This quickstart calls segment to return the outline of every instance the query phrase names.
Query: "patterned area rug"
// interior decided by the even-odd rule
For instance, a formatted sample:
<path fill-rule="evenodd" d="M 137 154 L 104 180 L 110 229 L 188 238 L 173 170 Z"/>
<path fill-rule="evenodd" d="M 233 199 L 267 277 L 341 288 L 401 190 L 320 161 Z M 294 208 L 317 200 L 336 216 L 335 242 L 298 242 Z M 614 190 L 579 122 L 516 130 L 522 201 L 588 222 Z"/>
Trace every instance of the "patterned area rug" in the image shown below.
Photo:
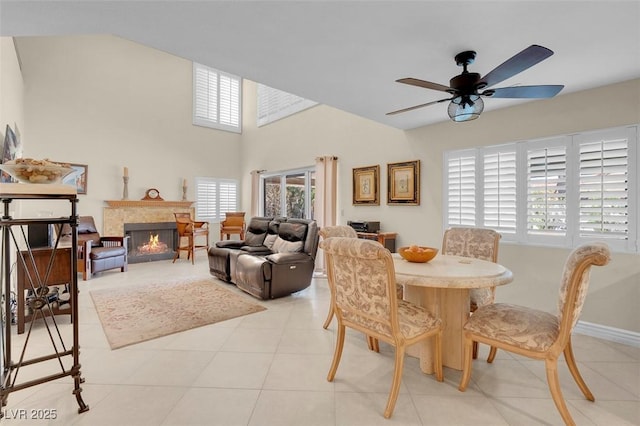
<path fill-rule="evenodd" d="M 90 292 L 92 298 L 111 349 L 115 349 L 194 328 L 262 311 L 266 308 L 224 288 L 214 281 L 206 280 L 172 283 L 160 283 L 132 288 L 96 290 Z"/>

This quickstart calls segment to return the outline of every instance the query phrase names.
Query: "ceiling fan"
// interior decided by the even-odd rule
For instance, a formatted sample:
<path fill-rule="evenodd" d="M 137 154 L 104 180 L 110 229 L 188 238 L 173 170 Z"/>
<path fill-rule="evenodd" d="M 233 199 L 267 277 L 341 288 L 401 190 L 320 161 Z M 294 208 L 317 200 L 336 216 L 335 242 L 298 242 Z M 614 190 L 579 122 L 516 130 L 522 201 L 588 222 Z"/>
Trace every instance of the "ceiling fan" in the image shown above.
<path fill-rule="evenodd" d="M 518 86 L 489 89 L 493 86 L 527 69 L 553 55 L 553 51 L 538 45 L 531 45 L 507 60 L 482 77 L 477 73 L 468 72 L 467 67 L 475 61 L 476 51 L 464 51 L 455 56 L 456 65 L 464 67 L 462 73 L 452 78 L 448 86 L 414 78 L 403 78 L 395 81 L 402 83 L 425 88 L 449 93 L 451 97 L 410 107 L 387 113 L 386 115 L 393 115 L 448 101 L 451 101 L 448 108 L 449 117 L 454 121 L 459 122 L 477 119 L 480 115 L 484 108 L 483 97 L 503 98 L 549 98 L 554 96 L 563 89 L 564 85 L 552 85 Z"/>

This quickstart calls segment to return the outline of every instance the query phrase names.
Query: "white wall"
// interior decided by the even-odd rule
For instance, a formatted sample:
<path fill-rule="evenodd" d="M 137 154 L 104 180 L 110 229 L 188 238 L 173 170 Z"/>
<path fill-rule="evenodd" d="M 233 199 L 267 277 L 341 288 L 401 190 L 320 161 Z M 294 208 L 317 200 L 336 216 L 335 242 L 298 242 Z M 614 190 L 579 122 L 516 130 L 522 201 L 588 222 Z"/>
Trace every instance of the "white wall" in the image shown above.
<path fill-rule="evenodd" d="M 88 195 L 79 195 L 79 214 L 93 216 L 101 228 L 104 200 L 120 200 L 123 194 L 123 166 L 129 167 L 129 199 L 140 200 L 148 188 L 157 188 L 165 200 L 181 200 L 183 177 L 189 181 L 188 198 L 194 200 L 194 176 L 242 178 L 239 174 L 241 135 L 192 125 L 192 65 L 189 61 L 112 36 L 75 36 L 71 37 L 18 37 L 18 49 L 22 60 L 25 85 L 25 130 L 23 138 L 26 157 L 43 158 L 88 165 Z"/>
<path fill-rule="evenodd" d="M 23 77 L 20 71 L 19 64 L 12 37 L 0 37 L 0 74 L 0 143 L 4 143 L 5 131 L 7 123 L 17 136 L 21 138 L 24 125 Z"/>
<path fill-rule="evenodd" d="M 38 158 L 46 157 L 89 165 L 89 194 L 80 198 L 81 213 L 100 217 L 104 199 L 120 199 L 122 192 L 121 167 L 129 166 L 131 176 L 130 199 L 141 198 L 148 187 L 157 187 L 166 199 L 179 199 L 182 176 L 191 180 L 197 175 L 237 177 L 243 179 L 242 208 L 249 211 L 249 172 L 254 169 L 276 171 L 312 165 L 316 156 L 331 155 L 339 156 L 339 222 L 344 223 L 350 219 L 379 220 L 384 230 L 399 232 L 398 245 L 414 243 L 440 247 L 442 231 L 442 157 L 444 150 L 514 141 L 640 122 L 640 79 L 486 113 L 477 121 L 459 124 L 448 122 L 404 132 L 322 105 L 257 129 L 255 122 L 255 83 L 244 82 L 244 133 L 239 135 L 191 126 L 191 62 L 119 39 L 104 37 L 19 38 L 18 46 L 24 64 L 25 98 L 25 154 Z M 640 333 L 640 313 L 636 307 L 640 299 L 640 255 L 615 254 L 611 265 L 594 270 L 591 291 L 581 320 Z M 561 269 L 568 250 L 501 244 L 499 261 L 514 271 L 515 282 L 497 290 L 497 300 L 524 304 L 551 311 L 555 309 Z M 386 206 L 386 163 L 421 159 L 421 206 Z M 351 200 L 351 168 L 380 164 L 381 168 L 381 206 L 353 206 Z"/>

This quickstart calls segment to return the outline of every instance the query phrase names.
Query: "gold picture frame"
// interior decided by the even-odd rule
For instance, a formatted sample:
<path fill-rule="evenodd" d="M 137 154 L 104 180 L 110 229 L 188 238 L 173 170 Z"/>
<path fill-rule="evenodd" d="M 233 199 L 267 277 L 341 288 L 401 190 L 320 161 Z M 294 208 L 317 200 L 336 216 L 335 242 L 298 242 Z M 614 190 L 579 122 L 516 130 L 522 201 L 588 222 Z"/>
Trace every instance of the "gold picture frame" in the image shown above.
<path fill-rule="evenodd" d="M 353 168 L 353 205 L 380 205 L 380 182 L 379 178 L 380 172 L 380 168 L 379 164 L 374 166 L 370 166 L 358 168 Z"/>
<path fill-rule="evenodd" d="M 392 163 L 387 164 L 388 174 L 388 183 L 387 187 L 388 191 L 387 204 L 392 205 L 420 205 L 420 159 L 415 161 Z"/>

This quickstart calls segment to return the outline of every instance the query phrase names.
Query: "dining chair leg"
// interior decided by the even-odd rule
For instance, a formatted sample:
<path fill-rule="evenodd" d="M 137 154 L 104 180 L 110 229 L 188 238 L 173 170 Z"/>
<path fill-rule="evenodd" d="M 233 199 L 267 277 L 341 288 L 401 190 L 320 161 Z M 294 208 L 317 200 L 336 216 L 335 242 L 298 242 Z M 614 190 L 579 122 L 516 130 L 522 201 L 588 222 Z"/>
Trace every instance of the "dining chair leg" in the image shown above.
<path fill-rule="evenodd" d="M 367 339 L 367 343 L 369 350 L 380 353 L 379 352 L 379 344 L 378 339 L 375 338 L 371 336 L 367 335 L 366 337 Z"/>
<path fill-rule="evenodd" d="M 562 394 L 558 376 L 557 365 L 557 359 L 546 359 L 545 364 L 546 374 L 549 388 L 554 402 L 560 414 L 566 425 L 571 426 L 575 426 L 575 423 L 569 412 Z"/>
<path fill-rule="evenodd" d="M 478 355 L 478 342 L 474 341 L 473 344 L 472 357 L 473 359 L 477 359 Z"/>
<path fill-rule="evenodd" d="M 490 352 L 487 359 L 487 363 L 492 363 L 494 360 L 497 353 L 497 348 L 493 346 L 490 347 Z"/>
<path fill-rule="evenodd" d="M 394 374 L 390 392 L 387 403 L 384 413 L 384 418 L 390 418 L 394 410 L 399 392 L 402 376 L 404 360 L 405 350 L 405 346 L 399 345 L 401 346 L 396 347 L 395 354 L 395 359 Z"/>
<path fill-rule="evenodd" d="M 326 318 L 324 323 L 323 326 L 324 329 L 327 329 L 332 320 L 334 316 L 335 306 L 335 304 L 332 297 L 332 299 L 330 303 L 329 311 Z"/>
<path fill-rule="evenodd" d="M 337 332 L 336 345 L 335 349 L 332 363 L 327 378 L 329 382 L 333 381 L 340 361 L 344 345 L 345 333 L 345 326 L 338 320 L 338 328 Z"/>
<path fill-rule="evenodd" d="M 436 376 L 436 381 L 443 382 L 443 367 L 442 344 L 442 333 L 440 330 L 434 337 L 435 342 L 434 347 L 434 368 Z"/>
<path fill-rule="evenodd" d="M 472 364 L 472 348 L 473 342 L 470 338 L 465 338 L 464 355 L 463 371 L 458 389 L 463 392 L 465 391 L 469 383 L 471 374 Z"/>
<path fill-rule="evenodd" d="M 595 398 L 582 377 L 578 369 L 572 349 L 571 339 L 570 337 L 567 345 L 564 350 L 564 354 L 565 360 L 572 375 L 574 379 L 584 395 L 587 400 L 591 401 L 595 401 Z"/>

